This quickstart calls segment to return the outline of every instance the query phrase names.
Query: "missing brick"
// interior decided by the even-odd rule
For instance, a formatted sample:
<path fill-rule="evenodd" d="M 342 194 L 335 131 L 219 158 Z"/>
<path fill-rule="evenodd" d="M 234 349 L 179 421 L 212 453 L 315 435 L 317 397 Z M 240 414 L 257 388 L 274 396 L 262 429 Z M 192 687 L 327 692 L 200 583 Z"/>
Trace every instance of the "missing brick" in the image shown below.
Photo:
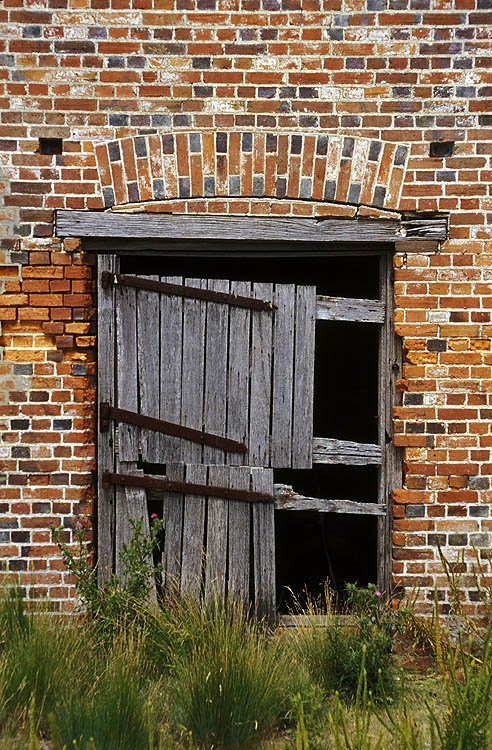
<path fill-rule="evenodd" d="M 430 147 L 429 154 L 432 157 L 436 157 L 440 158 L 452 156 L 454 151 L 454 147 L 455 143 L 452 141 L 443 141 L 441 142 L 434 142 L 430 143 Z"/>
<path fill-rule="evenodd" d="M 61 154 L 63 151 L 63 140 L 60 138 L 39 138 L 39 153 L 45 155 L 52 155 Z"/>

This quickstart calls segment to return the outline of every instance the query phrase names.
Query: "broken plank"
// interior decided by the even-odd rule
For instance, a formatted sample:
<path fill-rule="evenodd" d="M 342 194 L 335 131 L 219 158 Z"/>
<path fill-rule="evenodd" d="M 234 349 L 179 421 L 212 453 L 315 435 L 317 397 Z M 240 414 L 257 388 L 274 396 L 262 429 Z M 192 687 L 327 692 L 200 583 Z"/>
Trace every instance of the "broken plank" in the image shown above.
<path fill-rule="evenodd" d="M 386 506 L 368 502 L 359 502 L 348 500 L 315 498 L 301 495 L 295 492 L 292 486 L 283 484 L 274 484 L 274 494 L 275 500 L 274 504 L 275 510 L 310 511 L 365 515 L 371 515 L 384 516 L 386 513 Z"/>
<path fill-rule="evenodd" d="M 116 574 L 120 577 L 120 582 L 124 585 L 130 574 L 128 560 L 123 553 L 125 545 L 127 548 L 131 544 L 135 537 L 137 525 L 140 521 L 140 529 L 143 538 L 149 538 L 150 528 L 146 494 L 143 488 L 124 486 L 117 488 L 116 519 Z M 154 579 L 154 564 L 151 554 L 146 560 L 150 577 L 147 603 L 153 607 L 156 605 L 157 600 L 156 583 Z M 120 462 L 119 468 L 136 474 L 142 475 L 135 462 Z"/>
<path fill-rule="evenodd" d="M 409 238 L 444 240 L 447 236 L 447 217 L 438 217 L 436 218 L 416 218 L 404 219 L 402 222 L 402 233 L 404 237 Z"/>
<path fill-rule="evenodd" d="M 403 220 L 342 219 L 329 217 L 322 219 L 291 217 L 251 217 L 183 216 L 104 213 L 88 211 L 56 210 L 56 234 L 60 237 L 120 237 L 180 239 L 247 240 L 305 242 L 393 242 L 404 237 L 442 240 L 446 239 L 447 227 L 445 219 Z"/>
<path fill-rule="evenodd" d="M 385 304 L 377 300 L 355 299 L 324 296 L 318 295 L 316 299 L 316 320 L 367 322 L 383 323 L 385 319 Z"/>
<path fill-rule="evenodd" d="M 375 464 L 378 465 L 382 463 L 382 450 L 380 446 L 375 444 L 368 444 L 349 441 L 345 441 L 327 438 L 313 437 L 313 463 L 336 464 L 359 465 Z"/>

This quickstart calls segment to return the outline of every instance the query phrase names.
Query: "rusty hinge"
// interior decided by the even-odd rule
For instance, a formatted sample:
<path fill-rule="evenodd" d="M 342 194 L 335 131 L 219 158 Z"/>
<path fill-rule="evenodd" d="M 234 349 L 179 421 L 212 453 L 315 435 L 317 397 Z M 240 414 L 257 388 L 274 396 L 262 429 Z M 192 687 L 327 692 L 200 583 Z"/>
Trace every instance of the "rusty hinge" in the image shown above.
<path fill-rule="evenodd" d="M 182 285 L 141 278 L 128 275 L 114 274 L 104 270 L 101 275 L 101 284 L 103 288 L 107 288 L 111 285 L 121 285 L 190 298 L 227 304 L 233 306 L 266 311 L 272 311 L 278 308 L 271 302 L 243 296 Z"/>
<path fill-rule="evenodd" d="M 102 476 L 102 486 L 107 489 L 110 484 L 147 488 L 153 488 L 181 494 L 187 494 L 250 502 L 274 502 L 274 497 L 269 494 L 240 489 L 228 488 L 161 479 L 153 477 L 104 472 Z"/>
<path fill-rule="evenodd" d="M 232 439 L 162 420 L 134 412 L 113 407 L 108 402 L 100 402 L 100 431 L 107 431 L 109 427 L 109 420 L 130 424 L 198 443 L 232 452 L 245 453 L 247 449 L 246 445 Z"/>

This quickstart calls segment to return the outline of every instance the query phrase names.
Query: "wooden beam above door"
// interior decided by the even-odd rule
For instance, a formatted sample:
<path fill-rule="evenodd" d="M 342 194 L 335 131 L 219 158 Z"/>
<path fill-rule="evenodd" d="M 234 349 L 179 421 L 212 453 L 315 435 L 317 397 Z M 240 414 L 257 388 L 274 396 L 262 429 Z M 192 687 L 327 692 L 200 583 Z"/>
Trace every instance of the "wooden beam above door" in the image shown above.
<path fill-rule="evenodd" d="M 447 235 L 447 222 L 445 218 L 415 219 L 398 221 L 388 220 L 319 218 L 227 216 L 193 216 L 175 215 L 121 214 L 105 212 L 58 210 L 56 214 L 56 234 L 61 237 L 140 238 L 178 240 L 224 240 L 302 242 L 354 242 L 358 243 L 393 242 L 409 238 L 414 241 L 445 240 Z"/>

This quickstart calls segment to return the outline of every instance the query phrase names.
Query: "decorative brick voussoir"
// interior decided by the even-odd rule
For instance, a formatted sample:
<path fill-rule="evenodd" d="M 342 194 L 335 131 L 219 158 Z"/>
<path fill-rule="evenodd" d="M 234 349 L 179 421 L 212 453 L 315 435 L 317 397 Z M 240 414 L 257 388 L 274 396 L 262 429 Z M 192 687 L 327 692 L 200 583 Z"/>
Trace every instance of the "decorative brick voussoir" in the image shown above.
<path fill-rule="evenodd" d="M 228 132 L 202 132 L 196 131 L 136 136 L 97 145 L 95 149 L 102 193 L 106 207 L 155 201 L 185 200 L 198 197 L 213 198 L 245 198 L 311 201 L 363 205 L 371 209 L 398 210 L 409 150 L 407 145 L 350 136 L 306 133 Z"/>

